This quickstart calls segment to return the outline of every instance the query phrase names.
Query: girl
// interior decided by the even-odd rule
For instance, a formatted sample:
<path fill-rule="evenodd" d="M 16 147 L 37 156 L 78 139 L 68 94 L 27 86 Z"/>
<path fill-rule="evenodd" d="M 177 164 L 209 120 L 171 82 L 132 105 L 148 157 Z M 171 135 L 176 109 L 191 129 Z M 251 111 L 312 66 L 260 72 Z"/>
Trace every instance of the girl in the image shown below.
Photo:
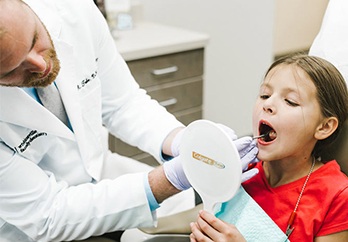
<path fill-rule="evenodd" d="M 322 161 L 321 157 L 325 152 L 325 148 L 334 141 L 347 117 L 348 111 L 348 96 L 346 83 L 337 69 L 330 63 L 320 58 L 306 55 L 295 55 L 282 58 L 274 62 L 267 71 L 260 88 L 260 93 L 255 105 L 253 113 L 253 127 L 254 135 L 263 135 L 257 140 L 259 149 L 258 158 L 262 161 L 257 164 L 260 173 L 242 184 L 243 188 L 266 213 L 291 241 L 339 242 L 348 241 L 348 177 L 340 171 L 340 167 L 335 160 L 327 161 Z M 200 211 L 197 223 L 191 223 L 191 241 L 246 241 L 236 226 L 227 223 L 204 211 Z"/>

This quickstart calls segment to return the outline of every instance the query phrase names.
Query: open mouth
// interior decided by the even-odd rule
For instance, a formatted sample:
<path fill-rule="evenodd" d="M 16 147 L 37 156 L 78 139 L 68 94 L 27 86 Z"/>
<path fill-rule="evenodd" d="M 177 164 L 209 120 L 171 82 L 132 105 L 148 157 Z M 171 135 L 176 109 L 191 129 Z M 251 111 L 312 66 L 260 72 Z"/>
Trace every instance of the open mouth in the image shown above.
<path fill-rule="evenodd" d="M 277 138 L 277 134 L 276 132 L 270 125 L 263 121 L 261 121 L 259 125 L 259 131 L 260 139 L 261 139 L 266 142 L 270 142 L 276 139 Z"/>

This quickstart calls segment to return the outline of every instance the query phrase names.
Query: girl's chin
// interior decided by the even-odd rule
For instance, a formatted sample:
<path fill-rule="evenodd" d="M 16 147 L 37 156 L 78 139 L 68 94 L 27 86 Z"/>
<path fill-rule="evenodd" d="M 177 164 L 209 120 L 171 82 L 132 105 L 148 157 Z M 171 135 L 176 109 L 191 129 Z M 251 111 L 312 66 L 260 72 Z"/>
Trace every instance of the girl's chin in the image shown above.
<path fill-rule="evenodd" d="M 272 160 L 272 156 L 271 156 L 268 154 L 264 154 L 265 152 L 259 150 L 259 152 L 257 156 L 257 158 L 261 161 L 267 161 Z"/>

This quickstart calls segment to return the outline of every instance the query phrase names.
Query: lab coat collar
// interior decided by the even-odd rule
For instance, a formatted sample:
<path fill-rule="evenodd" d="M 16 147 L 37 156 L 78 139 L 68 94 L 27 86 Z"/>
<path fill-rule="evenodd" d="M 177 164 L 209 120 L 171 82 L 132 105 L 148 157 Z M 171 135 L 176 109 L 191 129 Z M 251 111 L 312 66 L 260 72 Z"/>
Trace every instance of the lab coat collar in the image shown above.
<path fill-rule="evenodd" d="M 25 127 L 35 130 L 41 130 L 53 135 L 59 136 L 65 138 L 72 140 L 75 140 L 74 136 L 70 129 L 65 125 L 53 114 L 46 109 L 39 103 L 28 95 L 25 91 L 20 88 L 16 87 L 0 87 L 0 121 L 6 122 Z"/>

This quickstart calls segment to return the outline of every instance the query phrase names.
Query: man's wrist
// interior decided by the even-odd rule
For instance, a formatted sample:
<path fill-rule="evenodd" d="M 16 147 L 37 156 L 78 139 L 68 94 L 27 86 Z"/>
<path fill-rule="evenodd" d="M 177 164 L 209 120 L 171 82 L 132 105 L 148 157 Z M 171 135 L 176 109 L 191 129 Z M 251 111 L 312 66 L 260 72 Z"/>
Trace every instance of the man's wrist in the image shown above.
<path fill-rule="evenodd" d="M 148 178 L 148 173 L 144 175 L 144 186 L 147 198 L 149 205 L 151 211 L 153 211 L 160 207 L 160 206 L 157 201 L 151 189 Z"/>
<path fill-rule="evenodd" d="M 168 134 L 168 135 L 165 139 L 162 145 L 162 154 L 163 154 L 169 157 L 171 156 L 174 157 L 178 155 L 179 154 L 173 154 L 173 146 L 175 146 L 175 148 L 178 144 L 177 136 L 180 131 L 184 129 L 184 127 L 180 127 L 176 128 Z M 174 149 L 174 152 L 177 153 L 179 152 L 175 151 L 179 149 Z"/>
<path fill-rule="evenodd" d="M 172 185 L 172 184 L 167 178 L 164 172 L 163 167 L 164 166 L 160 166 L 148 172 L 148 182 L 153 195 L 158 203 L 160 204 L 163 200 L 171 196 L 180 192 L 176 187 Z"/>

